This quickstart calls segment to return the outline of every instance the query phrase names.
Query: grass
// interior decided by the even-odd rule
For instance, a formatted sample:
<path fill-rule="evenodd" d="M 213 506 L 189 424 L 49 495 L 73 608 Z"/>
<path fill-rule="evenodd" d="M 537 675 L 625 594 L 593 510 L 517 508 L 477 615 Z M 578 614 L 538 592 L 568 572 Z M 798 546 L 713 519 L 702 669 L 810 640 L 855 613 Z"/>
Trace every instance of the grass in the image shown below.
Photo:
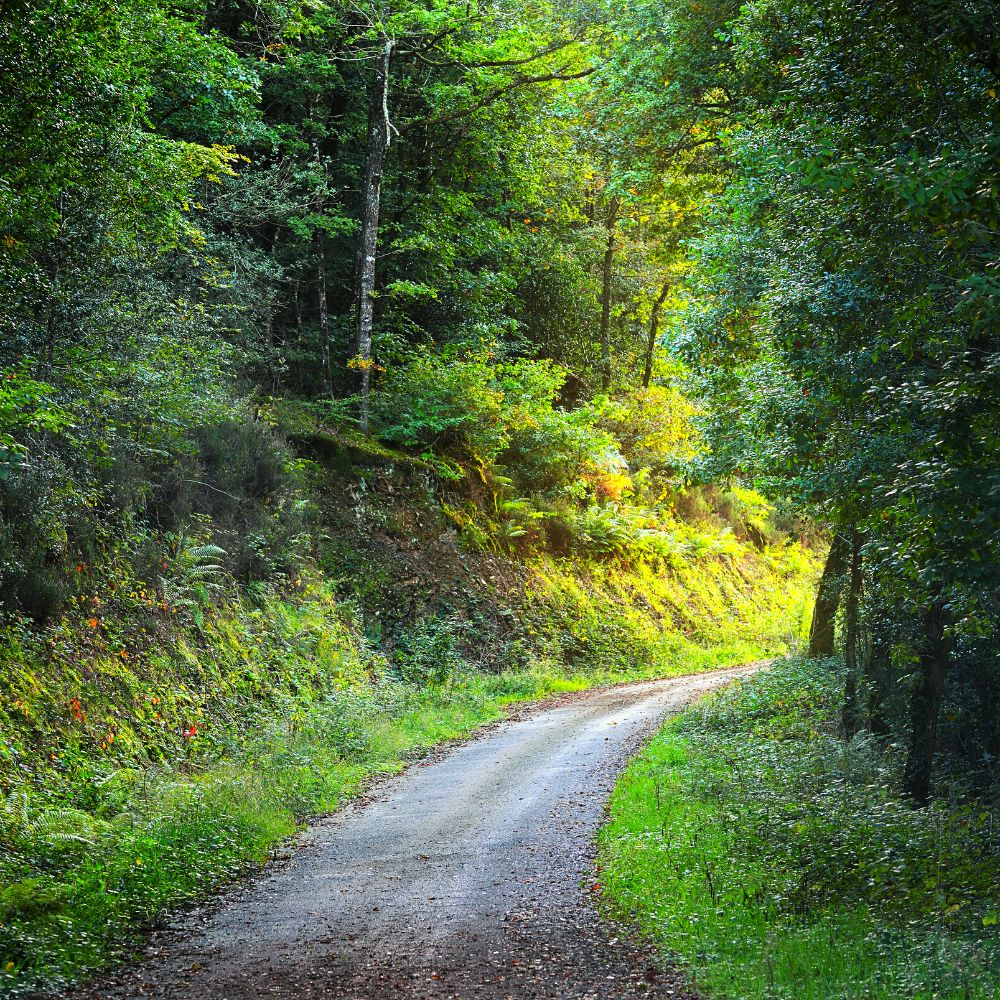
<path fill-rule="evenodd" d="M 212 748 L 170 764 L 109 767 L 88 761 L 58 790 L 12 793 L 0 806 L 0 994 L 14 996 L 40 988 L 58 989 L 131 954 L 146 928 L 179 902 L 205 896 L 264 860 L 310 816 L 333 811 L 378 775 L 397 772 L 434 746 L 462 736 L 502 716 L 506 705 L 648 675 L 643 669 L 628 679 L 619 672 L 572 673 L 540 667 L 491 675 L 465 669 L 439 685 L 425 686 L 382 677 L 379 683 L 332 692 L 310 704 L 290 699 L 284 708 L 256 717 L 238 744 L 219 739 Z M 691 650 L 660 666 L 662 677 L 718 668 L 738 662 L 745 649 Z"/>
<path fill-rule="evenodd" d="M 336 691 L 308 704 L 290 699 L 284 708 L 255 718 L 238 744 L 219 737 L 212 747 L 170 764 L 113 767 L 88 758 L 79 763 L 72 780 L 50 789 L 14 792 L 0 803 L 0 995 L 16 996 L 39 988 L 58 989 L 131 954 L 146 928 L 179 902 L 204 896 L 261 862 L 311 816 L 333 811 L 378 775 L 397 772 L 432 747 L 467 734 L 502 716 L 506 705 L 625 679 L 621 673 L 570 673 L 540 667 L 491 675 L 465 670 L 438 685 L 406 684 L 385 676 L 376 684 Z M 742 651 L 717 649 L 663 666 L 661 674 L 675 675 L 734 663 Z"/>
<path fill-rule="evenodd" d="M 834 727 L 840 675 L 832 662 L 787 661 L 673 720 L 630 765 L 613 795 L 609 823 L 602 833 L 601 862 L 605 901 L 614 915 L 630 919 L 673 960 L 681 962 L 706 996 L 739 1000 L 983 1000 L 1000 997 L 1000 839 L 996 835 L 1000 809 L 958 795 L 919 811 L 899 797 L 897 760 L 864 737 L 843 743 Z"/>
<path fill-rule="evenodd" d="M 124 769 L 103 774 L 85 809 L 52 801 L 38 807 L 27 798 L 7 797 L 4 820 L 5 849 L 0 863 L 0 988 L 13 995 L 43 985 L 54 989 L 128 954 L 137 941 L 135 930 L 149 925 L 164 909 L 226 883 L 298 829 L 307 815 L 333 811 L 375 775 L 397 771 L 430 747 L 465 734 L 501 715 L 506 704 L 585 686 L 583 680 L 536 672 L 493 676 L 471 674 L 431 689 L 389 682 L 367 690 L 336 693 L 304 711 L 301 707 L 258 726 L 238 756 L 150 770 Z"/>

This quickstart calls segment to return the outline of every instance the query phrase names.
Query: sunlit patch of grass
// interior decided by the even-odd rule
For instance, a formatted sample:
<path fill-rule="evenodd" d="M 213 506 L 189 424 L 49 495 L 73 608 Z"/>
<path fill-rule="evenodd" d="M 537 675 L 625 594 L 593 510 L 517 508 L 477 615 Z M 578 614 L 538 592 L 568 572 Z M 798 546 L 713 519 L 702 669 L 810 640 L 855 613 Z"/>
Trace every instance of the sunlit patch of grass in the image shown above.
<path fill-rule="evenodd" d="M 831 665 L 792 662 L 750 680 L 671 723 L 630 766 L 612 797 L 611 820 L 602 835 L 602 880 L 608 905 L 619 916 L 631 919 L 673 959 L 680 961 L 707 995 L 741 1000 L 901 1000 L 986 1000 L 1000 996 L 1000 940 L 993 922 L 1000 907 L 1000 845 L 991 833 L 998 819 L 995 806 L 944 801 L 927 810 L 914 810 L 896 794 L 896 762 L 864 738 L 845 744 L 835 736 L 833 721 L 840 679 Z"/>
<path fill-rule="evenodd" d="M 661 676 L 787 654 L 807 635 L 817 566 L 814 554 L 796 546 L 761 553 L 745 545 L 738 559 L 712 555 L 671 564 L 643 560 L 573 563 L 544 557 L 531 561 L 523 619 L 526 632 L 561 662 L 620 677 Z"/>

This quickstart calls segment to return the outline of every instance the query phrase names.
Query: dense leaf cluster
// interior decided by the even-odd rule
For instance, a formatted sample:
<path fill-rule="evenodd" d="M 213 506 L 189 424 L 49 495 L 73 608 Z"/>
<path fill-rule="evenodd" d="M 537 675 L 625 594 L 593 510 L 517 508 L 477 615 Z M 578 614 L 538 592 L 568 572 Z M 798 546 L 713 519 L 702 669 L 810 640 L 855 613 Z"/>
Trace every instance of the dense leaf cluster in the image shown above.
<path fill-rule="evenodd" d="M 384 441 L 422 452 L 446 478 L 486 476 L 499 534 L 522 537 L 509 514 L 534 490 L 569 516 L 601 497 L 594 483 L 603 474 L 617 499 L 626 460 L 590 398 L 674 378 L 656 341 L 658 315 L 676 281 L 680 236 L 691 228 L 697 179 L 666 182 L 646 153 L 631 155 L 609 107 L 607 81 L 591 86 L 591 77 L 619 46 L 614 33 L 582 6 L 374 4 L 210 0 L 188 5 L 47 1 L 7 10 L 0 21 L 0 147 L 0 314 L 0 607 L 45 622 L 78 591 L 75 567 L 136 556 L 157 533 L 187 531 L 193 517 L 211 525 L 227 567 L 245 580 L 289 573 L 301 552 L 303 478 L 271 424 L 271 397 L 321 397 L 318 421 L 369 420 Z M 670 479 L 690 451 L 686 404 L 674 393 L 659 397 L 674 438 L 649 459 Z M 372 344 L 363 343 L 358 326 L 363 303 L 373 315 Z M 382 102 L 375 101 L 377 69 L 389 50 Z M 370 232 L 375 242 L 370 266 L 359 250 Z M 372 143 L 387 146 L 377 164 Z"/>

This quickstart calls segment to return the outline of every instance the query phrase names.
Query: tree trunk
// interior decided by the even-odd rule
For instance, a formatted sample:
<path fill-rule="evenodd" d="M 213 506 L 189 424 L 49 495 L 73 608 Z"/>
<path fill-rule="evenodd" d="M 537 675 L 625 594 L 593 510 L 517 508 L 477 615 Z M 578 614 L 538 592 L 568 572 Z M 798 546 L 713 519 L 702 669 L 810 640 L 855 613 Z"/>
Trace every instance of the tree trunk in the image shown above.
<path fill-rule="evenodd" d="M 383 169 L 385 154 L 390 142 L 388 108 L 388 77 L 394 44 L 393 40 L 385 40 L 371 91 L 369 108 L 367 152 L 363 182 L 363 196 L 364 200 L 359 241 L 357 303 L 357 340 L 356 361 L 360 374 L 359 394 L 360 398 L 359 425 L 363 433 L 368 434 L 371 356 L 378 233 Z"/>
<path fill-rule="evenodd" d="M 317 232 L 317 288 L 322 367 L 325 394 L 332 398 L 333 394 L 329 331 L 325 250 L 325 232 L 321 227 Z"/>
<path fill-rule="evenodd" d="M 642 382 L 642 388 L 648 389 L 651 381 L 652 369 L 658 331 L 660 311 L 668 296 L 670 287 L 669 283 L 664 283 L 660 293 L 653 306 L 650 316 L 643 377 Z"/>
<path fill-rule="evenodd" d="M 859 532 L 851 530 L 851 543 L 850 571 L 845 613 L 845 647 L 844 651 L 846 671 L 844 701 L 842 713 L 842 725 L 846 737 L 851 738 L 856 734 L 861 725 L 858 697 L 858 669 L 860 637 L 859 632 L 859 610 L 862 582 L 862 539 Z"/>
<path fill-rule="evenodd" d="M 603 391 L 608 391 L 611 383 L 610 319 L 612 292 L 613 267 L 615 250 L 615 228 L 620 202 L 617 197 L 611 200 L 607 222 L 607 237 L 603 263 L 600 339 L 601 361 L 601 386 Z"/>
<path fill-rule="evenodd" d="M 278 290 L 269 280 L 267 286 L 267 294 L 265 306 L 265 329 L 264 334 L 266 343 L 272 348 L 278 347 L 275 329 L 275 316 L 279 300 Z M 278 234 L 278 226 L 273 226 L 271 234 L 269 255 L 272 274 L 274 272 L 277 258 Z M 271 378 L 272 394 L 277 395 L 279 391 L 279 367 L 274 364 L 270 373 Z"/>
<path fill-rule="evenodd" d="M 303 322 L 301 296 L 300 291 L 301 279 L 296 278 L 294 285 L 293 298 L 296 328 L 296 343 L 301 346 L 303 339 Z"/>
<path fill-rule="evenodd" d="M 934 757 L 937 745 L 938 721 L 949 654 L 949 642 L 946 634 L 947 614 L 939 589 L 925 611 L 923 647 L 920 654 L 918 685 L 912 696 L 910 748 L 905 770 L 905 788 L 909 795 L 919 804 L 926 804 L 929 799 Z"/>
<path fill-rule="evenodd" d="M 848 534 L 839 531 L 834 534 L 820 582 L 815 602 L 809 642 L 808 653 L 809 657 L 827 657 L 833 655 L 834 643 L 835 618 L 844 584 L 844 577 L 851 549 Z"/>
<path fill-rule="evenodd" d="M 879 634 L 873 635 L 866 663 L 865 675 L 867 690 L 867 704 L 868 726 L 873 735 L 884 737 L 890 733 L 889 721 L 886 712 L 889 693 L 888 675 L 891 668 L 890 653 L 883 636 Z"/>

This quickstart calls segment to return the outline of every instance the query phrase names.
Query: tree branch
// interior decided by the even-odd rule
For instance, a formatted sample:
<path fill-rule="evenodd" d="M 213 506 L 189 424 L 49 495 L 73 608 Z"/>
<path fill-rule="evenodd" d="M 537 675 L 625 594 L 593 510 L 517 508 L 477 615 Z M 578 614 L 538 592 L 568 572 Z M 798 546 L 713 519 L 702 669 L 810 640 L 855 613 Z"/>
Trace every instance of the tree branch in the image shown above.
<path fill-rule="evenodd" d="M 479 101 L 469 107 L 427 120 L 415 120 L 399 128 L 399 134 L 404 134 L 416 126 L 430 127 L 448 123 L 474 114 L 493 103 L 507 94 L 527 86 L 550 82 L 562 82 L 585 78 L 593 73 L 597 67 L 592 67 L 573 73 L 556 72 L 534 76 L 520 76 L 508 85 L 493 90 Z"/>
<path fill-rule="evenodd" d="M 428 65 L 441 68 L 461 68 L 467 70 L 487 68 L 515 67 L 529 64 L 556 52 L 560 51 L 575 43 L 579 40 L 574 38 L 550 45 L 528 56 L 519 59 L 499 60 L 489 60 L 480 62 L 468 63 L 457 60 L 433 60 L 421 55 L 419 51 L 414 50 L 413 54 L 422 62 Z"/>

